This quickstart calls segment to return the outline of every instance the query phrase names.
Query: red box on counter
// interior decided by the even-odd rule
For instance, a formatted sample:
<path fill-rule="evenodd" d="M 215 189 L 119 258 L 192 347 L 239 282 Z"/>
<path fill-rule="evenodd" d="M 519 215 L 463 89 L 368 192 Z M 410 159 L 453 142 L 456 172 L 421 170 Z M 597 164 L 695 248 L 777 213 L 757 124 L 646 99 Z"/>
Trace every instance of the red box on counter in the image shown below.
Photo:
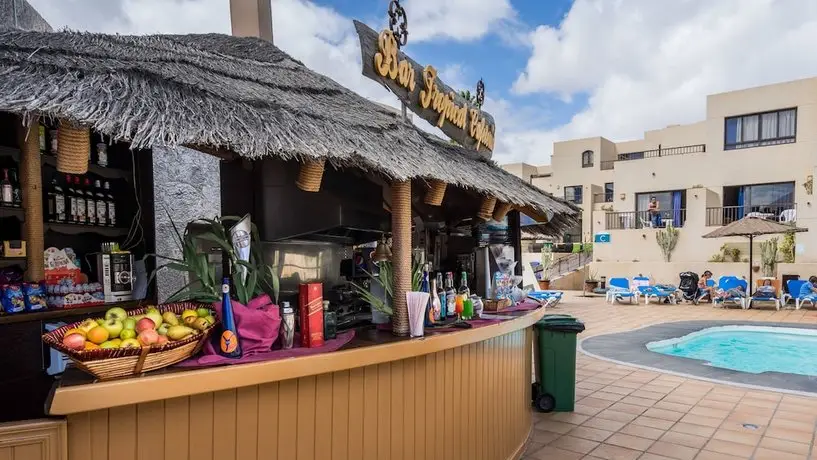
<path fill-rule="evenodd" d="M 319 347 L 324 344 L 323 329 L 323 314 L 322 283 L 307 283 L 299 285 L 299 314 L 301 329 L 301 346 L 310 348 Z"/>

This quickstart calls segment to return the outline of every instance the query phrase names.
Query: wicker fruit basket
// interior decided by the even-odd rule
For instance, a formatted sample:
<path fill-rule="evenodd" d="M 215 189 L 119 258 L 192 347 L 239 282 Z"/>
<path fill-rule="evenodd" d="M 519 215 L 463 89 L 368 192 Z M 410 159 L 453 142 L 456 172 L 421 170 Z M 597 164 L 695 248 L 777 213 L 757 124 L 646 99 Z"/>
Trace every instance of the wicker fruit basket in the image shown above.
<path fill-rule="evenodd" d="M 97 349 L 79 351 L 66 347 L 63 342 L 65 332 L 80 325 L 81 321 L 61 327 L 43 335 L 43 342 L 67 355 L 77 367 L 91 374 L 101 380 L 136 375 L 170 366 L 193 356 L 198 353 L 219 323 L 218 321 L 206 329 L 185 339 L 147 347 L 137 348 Z M 155 307 L 162 313 L 169 311 L 179 314 L 188 308 L 194 310 L 201 307 L 210 308 L 210 305 L 188 302 L 159 305 Z M 129 311 L 129 316 L 141 315 L 147 312 L 148 307 Z"/>
<path fill-rule="evenodd" d="M 483 299 L 483 307 L 485 311 L 498 312 L 507 308 L 512 305 L 512 301 L 508 298 L 502 299 Z"/>

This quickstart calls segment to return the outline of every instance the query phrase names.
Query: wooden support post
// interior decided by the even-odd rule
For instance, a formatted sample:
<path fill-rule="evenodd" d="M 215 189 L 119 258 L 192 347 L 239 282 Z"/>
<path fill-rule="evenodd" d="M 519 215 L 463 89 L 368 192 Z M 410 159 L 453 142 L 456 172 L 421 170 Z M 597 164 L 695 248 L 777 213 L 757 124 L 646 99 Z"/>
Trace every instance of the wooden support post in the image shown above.
<path fill-rule="evenodd" d="M 392 321 L 394 334 L 400 336 L 407 336 L 409 332 L 409 320 L 406 297 L 406 292 L 411 291 L 412 272 L 411 227 L 412 220 L 411 199 L 411 181 L 396 181 L 391 184 L 392 239 L 393 290 Z"/>
<path fill-rule="evenodd" d="M 25 218 L 23 237 L 26 241 L 27 253 L 27 267 L 25 279 L 31 282 L 37 282 L 44 279 L 44 241 L 41 163 L 39 145 L 39 122 L 37 117 L 31 119 L 28 126 L 20 124 L 18 144 L 21 152 L 20 177 Z"/>

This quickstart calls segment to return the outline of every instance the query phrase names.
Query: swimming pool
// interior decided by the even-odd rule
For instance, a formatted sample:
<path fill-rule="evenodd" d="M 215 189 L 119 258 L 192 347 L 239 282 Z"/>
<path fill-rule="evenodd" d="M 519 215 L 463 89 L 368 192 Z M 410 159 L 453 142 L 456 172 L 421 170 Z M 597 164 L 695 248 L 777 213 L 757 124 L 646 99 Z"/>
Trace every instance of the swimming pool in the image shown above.
<path fill-rule="evenodd" d="M 647 349 L 657 353 L 700 360 L 710 366 L 756 374 L 767 372 L 775 372 L 813 376 L 817 376 L 817 330 L 782 327 L 741 326 L 723 326 L 703 329 L 681 337 L 646 343 Z"/>

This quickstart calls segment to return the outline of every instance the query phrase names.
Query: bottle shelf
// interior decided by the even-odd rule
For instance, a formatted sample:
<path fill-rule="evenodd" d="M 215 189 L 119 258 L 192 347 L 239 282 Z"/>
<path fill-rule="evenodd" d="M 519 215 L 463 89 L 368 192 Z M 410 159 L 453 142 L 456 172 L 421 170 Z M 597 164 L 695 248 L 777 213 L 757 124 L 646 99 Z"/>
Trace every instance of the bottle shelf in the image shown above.
<path fill-rule="evenodd" d="M 127 170 L 109 167 L 103 167 L 98 165 L 90 164 L 88 168 L 88 174 L 93 174 L 108 179 L 119 179 L 132 180 L 132 172 Z M 48 155 L 41 155 L 41 159 L 42 163 L 56 168 L 57 162 L 56 157 Z"/>
<path fill-rule="evenodd" d="M 24 220 L 25 214 L 23 208 L 6 206 L 0 206 L 0 218 L 5 217 L 15 217 L 22 221 Z"/>
<path fill-rule="evenodd" d="M 16 265 L 26 265 L 26 257 L 4 257 L 0 256 L 0 267 L 6 267 Z"/>
<path fill-rule="evenodd" d="M 116 227 L 105 227 L 101 226 L 66 223 L 60 223 L 48 222 L 44 224 L 45 230 L 66 235 L 77 235 L 85 233 L 91 233 L 100 235 L 106 237 L 112 237 L 127 236 L 129 229 Z"/>

